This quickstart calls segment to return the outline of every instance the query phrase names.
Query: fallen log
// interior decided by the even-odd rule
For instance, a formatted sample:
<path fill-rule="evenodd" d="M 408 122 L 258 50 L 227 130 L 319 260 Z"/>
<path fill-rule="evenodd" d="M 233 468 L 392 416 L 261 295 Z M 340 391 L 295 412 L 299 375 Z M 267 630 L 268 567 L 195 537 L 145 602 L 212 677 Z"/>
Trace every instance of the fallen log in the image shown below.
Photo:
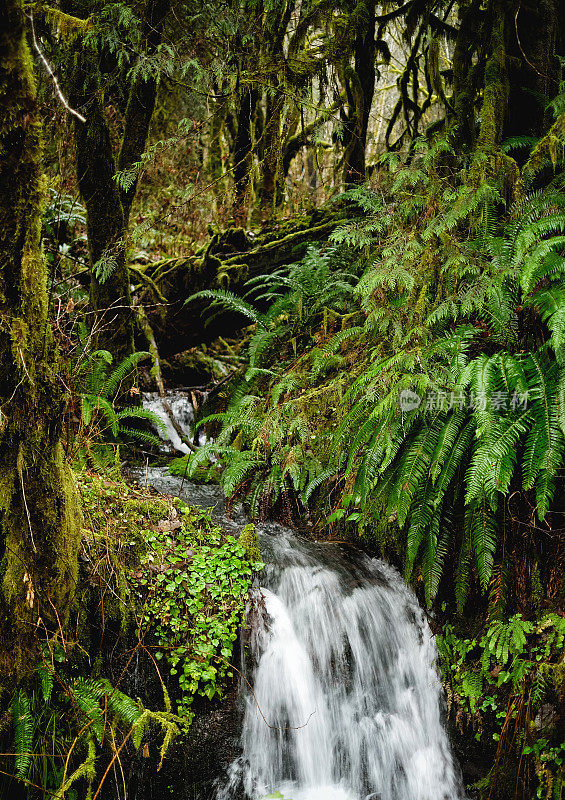
<path fill-rule="evenodd" d="M 204 289 L 228 289 L 236 294 L 243 294 L 246 281 L 301 260 L 310 244 L 320 241 L 326 241 L 331 232 L 346 219 L 353 217 L 356 211 L 349 206 L 334 206 L 320 209 L 310 214 L 278 222 L 258 232 L 234 228 L 213 235 L 208 245 L 198 253 L 187 258 L 169 258 L 143 266 L 143 273 L 167 300 L 166 313 L 162 319 L 158 309 L 147 311 L 161 354 L 164 358 L 219 336 L 230 336 L 237 330 L 248 325 L 248 321 L 235 313 L 227 312 L 218 314 L 211 325 L 206 325 L 208 302 L 203 300 L 185 304 L 191 296 Z"/>

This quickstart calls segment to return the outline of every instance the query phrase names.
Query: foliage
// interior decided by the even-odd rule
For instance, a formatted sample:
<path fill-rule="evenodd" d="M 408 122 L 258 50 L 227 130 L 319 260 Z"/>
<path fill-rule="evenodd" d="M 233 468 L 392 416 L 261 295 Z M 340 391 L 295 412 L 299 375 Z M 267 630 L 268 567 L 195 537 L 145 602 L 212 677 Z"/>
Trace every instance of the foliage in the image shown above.
<path fill-rule="evenodd" d="M 190 707 L 194 696 L 220 697 L 232 675 L 233 648 L 241 621 L 252 571 L 261 568 L 255 530 L 249 525 L 239 542 L 214 525 L 206 512 L 187 507 L 182 501 L 84 470 L 76 473 L 84 510 L 80 578 L 70 626 L 76 637 L 62 640 L 59 630 L 42 640 L 43 658 L 29 683 L 15 691 L 3 716 L 13 722 L 1 731 L 3 753 L 1 771 L 37 785 L 44 791 L 72 798 L 81 778 L 95 788 L 103 753 L 112 757 L 123 742 L 131 740 L 136 751 L 154 740 L 155 733 L 162 733 L 158 757 L 162 760 L 173 736 L 190 725 L 193 713 Z M 112 665 L 132 662 L 132 640 L 141 665 L 153 672 L 163 691 L 163 709 L 152 710 L 118 688 L 126 673 L 117 668 L 118 681 L 108 678 L 107 650 L 112 654 Z M 179 679 L 178 716 L 171 709 L 178 698 L 170 697 L 155 666 L 162 660 Z M 14 783 L 0 784 L 0 791 L 14 791 Z M 92 618 L 92 608 L 102 609 Z"/>
<path fill-rule="evenodd" d="M 552 189 L 526 196 L 501 218 L 495 207 L 502 201 L 495 185 L 451 187 L 450 178 L 436 168 L 438 156 L 450 150 L 443 140 L 430 146 L 417 142 L 418 157 L 403 165 L 397 157 L 388 199 L 382 191 L 371 200 L 369 187 L 349 191 L 348 200 L 368 210 L 332 234 L 337 244 L 324 250 L 314 248 L 283 284 L 294 288 L 284 295 L 278 274 L 264 280 L 257 300 L 270 303 L 267 311 L 257 317 L 257 331 L 249 346 L 249 368 L 226 409 L 203 421 L 220 427 L 216 440 L 188 459 L 188 475 L 214 453 L 224 468 L 220 479 L 228 495 L 245 491 L 254 516 L 285 505 L 286 517 L 310 505 L 313 496 L 340 484 L 341 503 L 333 506 L 330 521 L 379 535 L 383 516 L 393 528 L 396 552 L 403 555 L 406 579 L 421 575 L 428 606 L 437 596 L 447 566 L 451 569 L 457 606 L 462 609 L 474 582 L 485 593 L 505 560 L 500 543 L 509 536 L 508 498 L 531 507 L 541 531 L 549 532 L 562 488 L 560 474 L 565 458 L 565 426 L 563 414 L 565 299 L 563 294 L 565 195 Z M 321 315 L 313 291 L 308 296 L 313 313 L 304 312 L 305 282 L 294 277 L 345 271 L 344 253 L 364 270 L 355 292 L 366 322 L 350 300 L 349 284 L 336 281 L 344 303 L 330 305 Z M 538 533 L 536 557 L 542 565 L 547 539 Z"/>
<path fill-rule="evenodd" d="M 437 640 L 440 665 L 447 691 L 450 709 L 462 727 L 472 726 L 477 741 L 489 736 L 496 743 L 497 753 L 493 770 L 487 783 L 490 791 L 501 781 L 508 766 L 513 764 L 512 786 L 521 778 L 525 780 L 531 766 L 536 778 L 533 789 L 537 798 L 560 798 L 563 790 L 563 764 L 565 757 L 565 747 L 559 736 L 557 708 L 563 688 L 563 666 L 561 659 L 565 635 L 565 618 L 554 613 L 546 613 L 536 621 L 526 620 L 518 613 L 507 619 L 492 620 L 481 635 L 462 638 L 451 624 L 445 624 Z"/>
<path fill-rule="evenodd" d="M 372 364 L 352 385 L 345 397 L 352 405 L 336 434 L 337 450 L 347 452 L 346 476 L 352 481 L 344 502 L 365 512 L 370 495 L 385 491 L 389 512 L 406 532 L 406 577 L 410 579 L 416 558 L 420 556 L 428 603 L 435 599 L 454 526 L 462 528 L 455 594 L 461 608 L 467 595 L 470 553 L 475 555 L 478 580 L 484 590 L 491 579 L 499 530 L 504 518 L 504 498 L 519 487 L 534 494 L 537 519 L 543 523 L 551 506 L 565 450 L 560 388 L 563 382 L 563 335 L 561 290 L 563 259 L 559 252 L 564 221 L 565 197 L 555 193 L 531 197 L 511 212 L 510 222 L 495 236 L 489 203 L 485 201 L 480 229 L 462 244 L 468 256 L 460 271 L 456 258 L 448 262 L 451 290 L 424 315 L 424 328 L 418 327 L 418 312 L 407 320 L 408 324 L 392 334 L 401 349 L 392 355 L 375 349 Z M 381 334 L 384 325 L 380 311 L 389 305 L 389 290 L 400 293 L 400 309 L 425 293 L 429 305 L 439 277 L 419 288 L 414 280 L 392 283 L 387 264 L 369 267 L 359 286 L 370 316 Z M 378 295 L 375 273 L 389 276 L 384 296 Z M 436 218 L 433 237 L 440 236 L 444 229 Z M 542 320 L 548 333 L 540 337 Z"/>
<path fill-rule="evenodd" d="M 151 712 L 112 685 L 104 678 L 82 677 L 68 677 L 63 666 L 66 659 L 62 646 L 56 643 L 44 646 L 44 661 L 38 668 L 30 686 L 16 691 L 11 701 L 14 736 L 14 775 L 17 780 L 34 785 L 58 798 L 77 796 L 72 786 L 81 778 L 86 780 L 90 796 L 96 775 L 96 759 L 103 747 L 107 747 L 113 755 L 117 752 L 116 738 L 131 733 L 137 750 L 140 746 L 142 737 L 149 722 L 160 726 L 164 734 L 161 755 L 162 759 L 171 740 L 178 732 L 183 720 L 170 713 L 170 709 L 164 712 Z M 141 736 L 136 734 L 141 728 Z"/>
<path fill-rule="evenodd" d="M 177 675 L 181 693 L 178 712 L 190 723 L 194 715 L 190 709 L 194 696 L 199 694 L 210 699 L 222 695 L 226 680 L 233 676 L 233 668 L 230 662 L 240 626 L 253 572 L 263 568 L 257 552 L 213 524 L 208 513 L 179 504 L 180 518 L 162 522 L 158 530 L 145 532 L 147 551 L 143 561 L 142 577 L 135 579 L 141 596 L 145 598 L 142 625 L 150 624 L 159 643 L 154 656 L 158 661 L 164 657 L 170 666 L 170 675 Z"/>
<path fill-rule="evenodd" d="M 43 218 L 44 234 L 44 243 L 46 259 L 52 268 L 58 267 L 60 260 L 66 257 L 77 259 L 85 245 L 86 211 L 80 202 L 72 195 L 61 193 L 50 187 L 49 192 L 49 201 L 45 209 Z M 79 263 L 84 263 L 83 257 Z"/>
<path fill-rule="evenodd" d="M 227 410 L 206 417 L 198 424 L 221 427 L 217 437 L 187 458 L 177 460 L 171 468 L 174 473 L 191 477 L 212 457 L 220 459 L 224 467 L 219 480 L 229 498 L 246 480 L 252 515 L 264 516 L 278 503 L 287 504 L 290 491 L 303 497 L 305 504 L 317 486 L 327 478 L 321 460 L 313 453 L 312 445 L 319 435 L 308 419 L 308 402 L 316 403 L 321 411 L 330 406 L 331 398 L 307 387 L 314 386 L 319 377 L 335 370 L 343 361 L 338 352 L 346 340 L 352 340 L 362 332 L 362 328 L 344 328 L 319 347 L 312 348 L 305 360 L 297 356 L 298 350 L 312 347 L 314 333 L 320 324 L 325 333 L 341 319 L 348 320 L 356 277 L 354 273 L 346 271 L 347 249 L 340 245 L 332 245 L 324 249 L 311 247 L 302 261 L 287 268 L 248 282 L 248 294 L 256 304 L 269 303 L 267 311 L 262 313 L 249 303 L 226 292 L 198 293 L 214 300 L 214 304 L 242 313 L 256 322 L 257 329 L 249 344 L 249 367 L 234 393 Z M 253 386 L 264 386 L 269 382 L 266 414 L 261 396 L 253 393 Z M 289 361 L 302 369 L 302 373 L 285 374 L 284 367 Z M 278 353 L 277 364 L 265 370 L 262 366 L 274 353 Z M 330 431 L 320 434 L 329 446 Z M 286 507 L 285 514 L 291 517 L 292 511 Z"/>
<path fill-rule="evenodd" d="M 139 351 L 123 359 L 117 366 L 113 367 L 113 357 L 108 350 L 97 350 L 86 354 L 75 368 L 76 389 L 80 398 L 80 417 L 81 427 L 76 436 L 76 448 L 79 459 L 91 458 L 97 468 L 109 467 L 114 461 L 117 450 L 108 442 L 134 442 L 140 444 L 159 444 L 158 438 L 146 428 L 148 423 L 164 431 L 164 423 L 155 413 L 137 406 L 123 404 L 124 388 L 128 387 L 139 362 L 149 356 L 147 352 Z M 136 427 L 141 421 L 145 426 Z M 134 386 L 134 393 L 139 393 Z"/>
<path fill-rule="evenodd" d="M 8 715 L 14 723 L 2 732 L 2 752 L 12 754 L 2 757 L 0 795 L 39 797 L 63 791 L 66 799 L 85 795 L 86 787 L 78 783 L 80 778 L 93 785 L 107 756 L 111 758 L 128 733 L 140 747 L 142 735 L 146 743 L 158 730 L 164 733 L 160 745 L 166 749 L 171 737 L 184 722 L 171 715 L 166 694 L 163 709 L 152 711 L 121 691 L 117 681 L 104 677 L 108 666 L 104 661 L 102 643 L 113 641 L 112 656 L 119 657 L 126 633 L 139 613 L 126 574 L 137 569 L 144 545 L 141 533 L 168 514 L 171 501 L 102 476 L 84 471 L 76 473 L 84 515 L 81 548 L 81 569 L 67 637 L 62 640 L 60 630 L 39 629 L 42 659 L 30 680 L 16 691 L 11 699 L 5 695 L 3 720 Z M 15 775 L 20 782 L 8 782 L 7 775 Z M 101 614 L 91 616 L 92 610 L 98 608 Z M 41 787 L 36 791 L 26 781 Z"/>

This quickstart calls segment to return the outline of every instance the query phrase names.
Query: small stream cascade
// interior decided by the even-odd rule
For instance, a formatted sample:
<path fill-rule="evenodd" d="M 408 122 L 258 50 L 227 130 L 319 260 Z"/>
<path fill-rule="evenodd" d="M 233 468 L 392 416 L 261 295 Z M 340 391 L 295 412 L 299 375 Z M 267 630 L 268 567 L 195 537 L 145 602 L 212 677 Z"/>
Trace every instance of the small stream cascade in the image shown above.
<path fill-rule="evenodd" d="M 455 800 L 464 796 L 441 716 L 441 685 L 434 667 L 436 652 L 432 635 L 415 598 L 392 567 L 354 552 L 350 557 L 339 545 L 311 543 L 279 530 L 276 535 L 260 536 L 264 559 L 271 565 L 260 578 L 264 586 L 255 590 L 250 619 L 260 621 L 252 626 L 248 660 L 251 665 L 247 677 L 254 691 L 243 688 L 245 699 L 241 757 L 232 764 L 228 784 L 219 789 L 218 800 L 246 797 L 259 798 L 274 792 L 295 800 Z"/>
<path fill-rule="evenodd" d="M 158 392 L 143 392 L 142 397 L 142 407 L 152 412 L 160 419 L 164 426 L 164 432 L 159 426 L 153 426 L 156 433 L 163 442 L 163 450 L 186 454 L 190 452 L 189 448 L 181 439 L 164 407 L 163 402 Z M 195 438 L 197 444 L 203 444 L 206 440 L 205 433 L 194 430 L 194 408 L 186 393 L 178 391 L 168 393 L 167 400 L 176 422 L 186 437 L 191 441 Z"/>
<path fill-rule="evenodd" d="M 275 523 L 269 522 L 257 524 L 262 559 L 266 563 L 248 609 L 248 629 L 240 691 L 243 707 L 241 751 L 217 785 L 216 800 L 259 800 L 267 795 L 288 800 L 464 800 L 464 791 L 443 723 L 441 684 L 435 667 L 436 651 L 433 637 L 417 600 L 396 571 L 387 564 L 342 544 L 313 542 Z M 196 505 L 209 508 L 220 523 L 236 534 L 247 520 L 240 506 L 228 518 L 219 486 L 197 486 L 166 474 L 162 468 L 148 469 L 139 479 Z"/>

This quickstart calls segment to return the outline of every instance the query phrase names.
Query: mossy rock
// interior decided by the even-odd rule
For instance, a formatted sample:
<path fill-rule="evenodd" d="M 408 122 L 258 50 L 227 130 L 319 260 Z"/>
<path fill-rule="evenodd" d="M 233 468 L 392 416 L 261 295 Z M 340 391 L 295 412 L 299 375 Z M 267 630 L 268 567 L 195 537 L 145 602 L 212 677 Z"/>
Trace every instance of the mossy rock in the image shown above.
<path fill-rule="evenodd" d="M 240 535 L 239 539 L 239 543 L 245 550 L 248 559 L 251 563 L 255 563 L 261 561 L 261 556 L 257 533 L 256 526 L 251 523 L 245 526 Z"/>

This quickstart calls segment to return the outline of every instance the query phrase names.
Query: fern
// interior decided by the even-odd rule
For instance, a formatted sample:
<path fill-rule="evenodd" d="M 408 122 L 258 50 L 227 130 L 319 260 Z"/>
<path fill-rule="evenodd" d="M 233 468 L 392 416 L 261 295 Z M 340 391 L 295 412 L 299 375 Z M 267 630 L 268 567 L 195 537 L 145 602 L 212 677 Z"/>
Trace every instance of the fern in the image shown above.
<path fill-rule="evenodd" d="M 335 471 L 331 469 L 326 469 L 321 472 L 310 480 L 302 493 L 302 498 L 306 507 L 313 493 L 324 483 L 335 476 Z"/>
<path fill-rule="evenodd" d="M 259 327 L 265 328 L 265 323 L 261 315 L 248 303 L 233 293 L 225 290 L 203 290 L 193 295 L 185 301 L 185 304 L 200 299 L 208 299 L 213 301 L 211 308 L 218 307 L 218 306 L 230 311 L 235 312 L 247 318 Z M 212 317 L 207 322 L 211 322 Z"/>
<path fill-rule="evenodd" d="M 43 664 L 38 667 L 38 673 L 40 678 L 43 701 L 47 705 L 50 701 L 54 683 L 54 672 L 47 664 Z"/>
<path fill-rule="evenodd" d="M 459 549 L 455 579 L 454 593 L 458 612 L 462 613 L 468 597 L 470 585 L 470 569 L 472 554 L 472 537 L 470 519 L 471 511 L 467 509 L 466 518 L 463 527 L 462 537 Z"/>
<path fill-rule="evenodd" d="M 118 259 L 114 252 L 108 250 L 104 252 L 99 260 L 94 264 L 92 269 L 93 273 L 100 284 L 104 284 L 108 280 L 118 267 Z"/>
<path fill-rule="evenodd" d="M 528 149 L 531 150 L 536 144 L 538 140 L 534 137 L 526 136 L 516 136 L 504 140 L 501 145 L 501 150 L 506 153 L 518 150 Z"/>
<path fill-rule="evenodd" d="M 35 728 L 34 717 L 32 711 L 30 698 L 23 689 L 19 689 L 15 694 L 12 701 L 12 713 L 14 729 L 14 741 L 15 755 L 14 772 L 17 778 L 26 779 L 29 771 L 33 751 Z"/>
<path fill-rule="evenodd" d="M 491 624 L 483 639 L 484 653 L 483 658 L 494 657 L 499 664 L 506 665 L 510 657 L 514 658 L 523 654 L 526 648 L 527 636 L 535 629 L 535 624 L 522 618 L 522 614 L 516 614 L 506 622 L 498 620 Z"/>
<path fill-rule="evenodd" d="M 140 719 L 143 713 L 143 708 L 139 702 L 135 702 L 132 698 L 112 686 L 109 681 L 103 680 L 100 684 L 100 691 L 106 696 L 108 708 L 115 717 L 121 722 L 130 727 L 134 726 Z"/>
<path fill-rule="evenodd" d="M 95 681 L 91 679 L 79 678 L 74 680 L 70 687 L 70 695 L 69 700 L 78 707 L 88 722 L 97 742 L 101 744 L 103 740 L 105 728 L 105 720 L 100 705 L 100 699 L 104 692 L 104 684 L 100 681 Z"/>
<path fill-rule="evenodd" d="M 120 385 L 125 379 L 136 367 L 138 363 L 142 360 L 150 357 L 150 353 L 146 351 L 138 351 L 125 358 L 116 366 L 105 380 L 103 385 L 97 393 L 104 398 L 110 398 L 114 396 L 119 389 Z"/>
<path fill-rule="evenodd" d="M 109 432 L 114 439 L 120 438 L 158 446 L 160 441 L 155 435 L 145 430 L 138 430 L 131 427 L 131 421 L 142 420 L 150 423 L 165 433 L 166 427 L 162 419 L 152 412 L 133 406 L 128 406 L 117 411 L 114 407 L 115 399 L 123 383 L 136 368 L 138 363 L 150 354 L 144 351 L 138 351 L 123 359 L 117 366 L 112 369 L 113 357 L 107 350 L 98 350 L 91 353 L 78 367 L 79 380 L 83 383 L 84 389 L 81 393 L 81 422 L 87 430 L 95 421 L 100 422 L 102 435 Z M 86 448 L 91 455 L 98 451 L 102 458 L 101 464 L 105 461 L 104 448 L 90 445 Z"/>

